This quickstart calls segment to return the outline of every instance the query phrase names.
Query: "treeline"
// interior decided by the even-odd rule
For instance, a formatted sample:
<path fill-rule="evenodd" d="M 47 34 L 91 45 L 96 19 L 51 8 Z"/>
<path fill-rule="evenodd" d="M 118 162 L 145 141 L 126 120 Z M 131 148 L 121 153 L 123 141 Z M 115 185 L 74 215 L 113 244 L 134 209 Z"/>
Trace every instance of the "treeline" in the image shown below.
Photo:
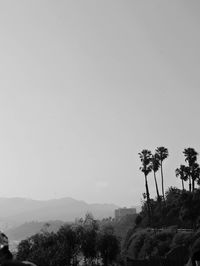
<path fill-rule="evenodd" d="M 32 236 L 25 240 L 21 241 L 18 246 L 17 259 L 20 260 L 28 260 L 40 266 L 61 266 L 65 265 L 72 266 L 77 265 L 80 263 L 87 265 L 95 265 L 102 264 L 106 266 L 117 260 L 120 253 L 120 241 L 116 236 L 113 228 L 111 225 L 101 226 L 95 221 L 91 215 L 87 214 L 84 220 L 82 219 L 73 224 L 63 226 L 56 232 L 48 232 L 48 223 L 46 230 Z"/>
<path fill-rule="evenodd" d="M 170 187 L 165 194 L 165 202 L 154 199 L 150 199 L 150 202 L 147 204 L 146 200 L 143 204 L 142 210 L 136 218 L 135 222 L 137 227 L 144 228 L 148 227 L 157 228 L 162 228 L 171 226 L 175 226 L 178 228 L 192 229 L 197 230 L 200 226 L 200 191 L 198 188 L 193 192 L 188 191 L 179 189 L 174 187 Z M 149 214 L 149 210 L 148 204 L 150 205 L 150 217 Z"/>
<path fill-rule="evenodd" d="M 175 261 L 174 265 L 178 265 L 178 259 L 182 259 L 183 266 L 189 258 L 193 246 L 198 242 L 200 248 L 200 191 L 199 187 L 200 183 L 200 167 L 198 161 L 198 154 L 196 150 L 192 148 L 186 148 L 183 152 L 183 156 L 185 163 L 180 165 L 175 171 L 174 177 L 180 178 L 182 185 L 182 190 L 172 186 L 166 190 L 164 187 L 164 173 L 163 165 L 169 154 L 168 149 L 164 147 L 158 147 L 153 154 L 150 150 L 144 149 L 138 154 L 141 161 L 141 165 L 140 169 L 144 175 L 145 187 L 144 199 L 141 212 L 137 215 L 134 226 L 128 232 L 123 247 L 123 254 L 128 257 L 138 260 L 147 260 L 152 263 L 154 259 L 160 260 L 169 258 L 172 256 Z M 150 195 L 148 178 L 152 172 L 156 190 L 156 197 L 152 198 Z M 161 187 L 158 186 L 157 177 L 160 171 Z"/>
<path fill-rule="evenodd" d="M 146 200 L 142 206 L 142 210 L 136 219 L 136 225 L 132 227 L 127 234 L 126 237 L 123 248 L 123 253 L 127 256 L 136 259 L 157 259 L 166 258 L 173 250 L 177 248 L 177 252 L 173 251 L 174 258 L 178 259 L 180 248 L 184 248 L 186 250 L 180 254 L 186 255 L 185 260 L 189 259 L 189 255 L 196 240 L 200 240 L 200 190 L 196 188 L 194 192 L 179 189 L 171 186 L 165 193 L 165 201 L 157 201 L 157 199 L 150 199 L 151 213 L 151 227 L 150 227 L 147 203 Z"/>
<path fill-rule="evenodd" d="M 141 215 L 137 219 L 137 223 L 141 218 L 146 226 L 163 226 L 169 224 L 168 217 L 169 215 L 172 219 L 170 223 L 177 221 L 173 224 L 182 225 L 186 225 L 183 223 L 183 219 L 177 219 L 177 217 L 188 217 L 187 226 L 191 219 L 190 226 L 194 227 L 196 226 L 197 218 L 200 214 L 198 210 L 195 216 L 192 214 L 192 210 L 188 209 L 192 207 L 196 210 L 194 206 L 197 206 L 200 199 L 199 194 L 199 190 L 195 188 L 195 184 L 200 185 L 200 167 L 197 161 L 198 154 L 194 148 L 188 148 L 184 149 L 183 154 L 185 158 L 185 164 L 181 164 L 180 167 L 175 170 L 175 175 L 181 179 L 182 185 L 182 191 L 175 188 L 172 188 L 165 193 L 164 186 L 163 163 L 164 161 L 169 155 L 168 149 L 164 147 L 158 147 L 153 154 L 150 150 L 145 149 L 140 152 L 139 155 L 142 164 L 140 168 L 144 175 L 145 181 L 145 188 L 144 199 L 146 199 L 143 208 Z M 148 183 L 148 177 L 151 172 L 153 172 L 155 184 L 157 195 L 156 199 L 152 199 L 150 195 Z M 157 181 L 157 177 L 156 174 L 160 168 L 161 181 L 162 187 L 161 185 L 162 195 L 160 192 Z M 185 182 L 189 183 L 188 184 L 188 190 L 186 190 Z M 172 204 L 170 198 L 173 198 L 174 202 Z M 187 208 L 188 215 L 182 213 L 186 213 Z M 170 214 L 174 212 L 174 217 Z M 145 217 L 146 222 L 144 222 L 144 215 Z"/>

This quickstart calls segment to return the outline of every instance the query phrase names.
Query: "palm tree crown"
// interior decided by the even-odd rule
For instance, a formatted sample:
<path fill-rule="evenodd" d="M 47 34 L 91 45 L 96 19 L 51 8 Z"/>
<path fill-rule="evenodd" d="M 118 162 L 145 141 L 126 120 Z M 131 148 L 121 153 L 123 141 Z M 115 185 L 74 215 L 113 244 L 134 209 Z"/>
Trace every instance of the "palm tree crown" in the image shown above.
<path fill-rule="evenodd" d="M 189 167 L 188 167 L 184 165 L 180 165 L 180 167 L 175 170 L 176 177 L 179 177 L 180 178 L 182 182 L 182 187 L 184 191 L 184 181 L 187 181 L 188 180 L 189 172 Z"/>
<path fill-rule="evenodd" d="M 164 147 L 159 147 L 156 149 L 156 153 L 160 161 L 161 162 L 167 158 L 169 156 L 168 149 Z"/>
<path fill-rule="evenodd" d="M 141 165 L 140 169 L 145 175 L 146 177 L 151 171 L 151 164 L 150 166 L 151 159 L 151 155 L 152 157 L 151 151 L 144 149 L 140 154 L 139 152 L 139 156 L 142 163 L 142 167 Z"/>
<path fill-rule="evenodd" d="M 196 162 L 198 154 L 195 150 L 194 148 L 188 148 L 184 149 L 183 153 L 185 157 L 185 161 L 188 162 L 189 166 L 191 166 Z"/>
<path fill-rule="evenodd" d="M 152 155 L 151 160 L 151 167 L 154 172 L 157 172 L 159 169 L 160 165 L 159 158 L 157 154 L 153 154 L 155 155 Z"/>

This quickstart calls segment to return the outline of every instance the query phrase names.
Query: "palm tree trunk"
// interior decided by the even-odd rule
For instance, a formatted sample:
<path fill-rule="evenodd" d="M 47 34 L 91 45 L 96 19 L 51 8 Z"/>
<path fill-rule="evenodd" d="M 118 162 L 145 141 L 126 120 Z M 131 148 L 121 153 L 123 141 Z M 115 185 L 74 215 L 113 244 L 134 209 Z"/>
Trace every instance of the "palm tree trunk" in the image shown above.
<path fill-rule="evenodd" d="M 150 198 L 150 196 L 148 187 L 147 176 L 145 174 L 145 184 L 147 197 L 148 201 Z"/>
<path fill-rule="evenodd" d="M 146 189 L 147 203 L 148 215 L 149 221 L 150 227 L 151 225 L 151 215 L 150 200 L 150 196 L 148 186 L 147 177 L 145 174 L 145 185 Z"/>
<path fill-rule="evenodd" d="M 161 162 L 160 166 L 161 164 L 161 173 L 162 187 L 162 192 L 163 200 L 165 201 L 164 189 L 164 185 L 163 174 L 162 161 Z"/>
<path fill-rule="evenodd" d="M 160 198 L 158 187 L 156 176 L 155 171 L 154 172 L 154 177 L 156 189 L 157 197 L 158 201 Z"/>
<path fill-rule="evenodd" d="M 195 181 L 193 177 L 192 179 L 192 192 L 194 192 L 195 186 Z"/>
<path fill-rule="evenodd" d="M 189 190 L 191 193 L 191 177 L 189 175 Z"/>
<path fill-rule="evenodd" d="M 184 186 L 184 182 L 183 179 L 181 179 L 182 183 L 182 190 L 185 190 Z"/>

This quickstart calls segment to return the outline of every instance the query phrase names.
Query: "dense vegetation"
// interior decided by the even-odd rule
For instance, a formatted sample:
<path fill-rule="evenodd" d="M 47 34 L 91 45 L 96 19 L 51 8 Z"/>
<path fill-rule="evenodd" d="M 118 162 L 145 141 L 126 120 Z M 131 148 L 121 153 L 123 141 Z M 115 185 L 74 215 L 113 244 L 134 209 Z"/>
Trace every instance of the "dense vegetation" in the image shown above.
<path fill-rule="evenodd" d="M 197 161 L 198 153 L 192 148 L 184 149 L 183 153 L 185 160 L 185 164 L 181 164 L 180 167 L 175 170 L 175 176 L 181 179 L 182 186 L 182 190 L 172 186 L 164 192 L 164 185 L 163 162 L 169 156 L 168 149 L 164 147 L 158 147 L 153 155 L 151 151 L 146 149 L 142 150 L 139 154 L 141 165 L 140 169 L 144 175 L 145 185 L 144 201 L 143 203 L 142 210 L 135 220 L 136 225 L 127 233 L 125 242 L 123 248 L 124 255 L 137 259 L 151 258 L 165 258 L 174 248 L 185 248 L 183 254 L 188 258 L 192 246 L 200 236 L 200 190 L 198 186 L 200 185 L 200 168 Z M 151 172 L 153 173 L 156 191 L 156 198 L 154 199 L 150 197 L 148 178 Z M 161 188 L 159 189 L 157 181 L 157 174 L 160 168 L 161 184 Z"/>
<path fill-rule="evenodd" d="M 77 265 L 81 261 L 83 261 L 85 265 L 89 265 L 101 263 L 106 266 L 116 260 L 118 255 L 120 254 L 120 246 L 118 238 L 115 236 L 113 227 L 109 225 L 100 227 L 97 222 L 93 219 L 91 215 L 87 215 L 83 221 L 82 219 L 71 225 L 62 226 L 57 232 L 48 232 L 48 230 L 42 232 L 34 235 L 25 240 L 21 241 L 18 247 L 17 259 L 22 260 L 28 260 L 33 262 L 40 266 L 45 266 L 52 265 L 50 266 Z"/>
<path fill-rule="evenodd" d="M 198 210 L 200 198 L 200 190 L 195 188 L 195 184 L 200 185 L 200 168 L 197 159 L 198 153 L 192 148 L 184 149 L 183 153 L 185 158 L 186 165 L 180 165 L 180 167 L 175 170 L 175 175 L 181 179 L 182 185 L 182 190 L 172 187 L 170 188 L 164 193 L 163 161 L 169 156 L 168 149 L 164 147 L 158 147 L 153 155 L 151 151 L 144 149 L 139 155 L 142 165 L 140 168 L 144 175 L 145 181 L 145 187 L 146 193 L 144 193 L 144 199 L 146 199 L 143 205 L 142 211 L 140 215 L 137 219 L 137 224 L 144 226 L 158 227 L 163 226 L 176 225 L 179 227 L 196 228 L 200 214 Z M 148 184 L 148 176 L 152 171 L 154 175 L 155 184 L 157 195 L 156 199 L 151 199 Z M 157 180 L 156 174 L 158 171 L 160 167 L 162 186 L 162 195 L 160 195 Z M 187 191 L 184 184 L 188 181 L 188 189 Z"/>
<path fill-rule="evenodd" d="M 149 221 L 149 216 L 147 204 L 145 201 L 143 205 L 141 213 L 137 216 L 136 221 L 137 226 L 144 228 L 150 226 L 150 224 L 152 228 L 160 228 L 172 226 L 176 226 L 178 228 L 194 229 L 194 230 L 199 228 L 200 216 L 200 190 L 197 189 L 193 192 L 178 189 L 174 187 L 170 187 L 167 191 L 165 195 L 165 202 L 152 199 L 151 198 L 150 202 L 151 218 L 150 216 L 151 221 Z"/>
<path fill-rule="evenodd" d="M 186 248 L 184 255 L 188 257 L 192 246 L 200 236 L 200 190 L 197 189 L 193 192 L 182 190 L 172 187 L 167 190 L 165 194 L 165 201 L 150 200 L 151 212 L 151 228 L 149 225 L 149 217 L 147 205 L 147 202 L 144 202 L 141 213 L 136 217 L 136 224 L 127 234 L 125 243 L 123 247 L 123 251 L 126 255 L 136 259 L 155 258 L 166 257 L 168 252 L 173 249 L 181 246 Z"/>

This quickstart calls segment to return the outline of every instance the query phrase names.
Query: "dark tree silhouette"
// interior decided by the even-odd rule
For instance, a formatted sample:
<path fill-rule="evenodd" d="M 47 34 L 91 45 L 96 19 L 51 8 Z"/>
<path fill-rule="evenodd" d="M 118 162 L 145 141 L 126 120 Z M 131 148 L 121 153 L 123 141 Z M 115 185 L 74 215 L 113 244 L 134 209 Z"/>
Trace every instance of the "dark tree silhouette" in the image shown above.
<path fill-rule="evenodd" d="M 161 174 L 162 186 L 162 192 L 163 200 L 165 200 L 164 185 L 163 170 L 163 162 L 168 156 L 169 155 L 168 150 L 167 148 L 160 146 L 162 147 L 157 147 L 156 151 L 157 157 L 158 155 L 161 170 Z"/>
<path fill-rule="evenodd" d="M 183 153 L 185 157 L 185 161 L 188 163 L 189 171 L 188 180 L 189 178 L 189 191 L 194 191 L 195 187 L 195 181 L 198 177 L 198 171 L 199 165 L 197 163 L 197 158 L 198 154 L 195 150 L 194 148 L 187 148 L 185 149 L 184 149 Z M 191 182 L 192 180 L 192 184 L 191 186 Z"/>
<path fill-rule="evenodd" d="M 179 177 L 181 179 L 182 185 L 182 189 L 185 190 L 184 185 L 184 181 L 187 181 L 188 179 L 189 173 L 189 169 L 188 167 L 184 165 L 180 165 L 180 167 L 175 170 L 176 177 Z"/>
<path fill-rule="evenodd" d="M 194 163 L 191 169 L 192 184 L 192 189 L 194 192 L 195 186 L 195 182 L 196 180 L 198 184 L 199 183 L 200 171 L 200 167 L 198 163 Z"/>
<path fill-rule="evenodd" d="M 111 265 L 115 260 L 116 262 L 117 255 L 119 254 L 120 250 L 120 244 L 118 239 L 114 234 L 114 227 L 113 229 L 110 225 L 109 227 L 103 229 L 100 233 L 98 237 L 98 242 L 97 247 L 98 245 L 98 251 L 100 252 L 103 264 L 105 266 Z"/>
<path fill-rule="evenodd" d="M 87 265 L 92 265 L 94 261 L 97 257 L 97 241 L 98 231 L 99 227 L 96 220 L 94 219 L 92 214 L 88 213 L 85 216 L 85 218 L 82 223 L 80 227 L 81 231 L 81 250 L 83 254 L 85 263 Z"/>
<path fill-rule="evenodd" d="M 145 181 L 146 194 L 147 200 L 148 211 L 149 221 L 151 220 L 151 214 L 150 201 L 150 197 L 147 178 L 148 175 L 151 171 L 151 158 L 152 156 L 151 151 L 145 149 L 140 152 L 142 153 L 139 153 L 139 156 L 142 163 L 142 167 L 141 165 L 140 170 L 144 173 Z"/>
<path fill-rule="evenodd" d="M 156 177 L 156 173 L 159 169 L 160 165 L 158 156 L 156 155 L 158 154 L 154 154 L 153 156 L 152 154 L 151 161 L 151 168 L 153 171 L 154 175 L 154 179 L 156 188 L 157 198 L 159 201 L 160 197 L 158 186 Z"/>

